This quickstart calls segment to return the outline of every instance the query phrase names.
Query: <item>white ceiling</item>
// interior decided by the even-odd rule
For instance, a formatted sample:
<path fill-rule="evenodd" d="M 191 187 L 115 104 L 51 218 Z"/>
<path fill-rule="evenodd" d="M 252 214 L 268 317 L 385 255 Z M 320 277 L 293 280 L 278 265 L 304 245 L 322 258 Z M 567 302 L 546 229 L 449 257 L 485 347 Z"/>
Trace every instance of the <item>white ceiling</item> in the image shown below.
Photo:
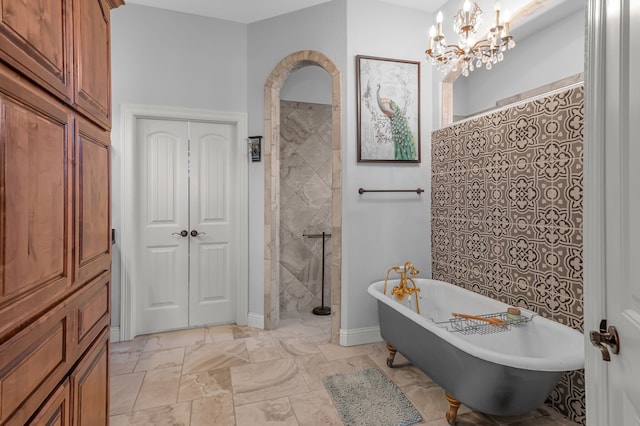
<path fill-rule="evenodd" d="M 331 0 L 126 0 L 127 3 L 159 8 L 243 23 L 247 24 L 309 7 L 330 1 Z M 447 0 L 381 0 L 392 4 L 432 12 Z"/>

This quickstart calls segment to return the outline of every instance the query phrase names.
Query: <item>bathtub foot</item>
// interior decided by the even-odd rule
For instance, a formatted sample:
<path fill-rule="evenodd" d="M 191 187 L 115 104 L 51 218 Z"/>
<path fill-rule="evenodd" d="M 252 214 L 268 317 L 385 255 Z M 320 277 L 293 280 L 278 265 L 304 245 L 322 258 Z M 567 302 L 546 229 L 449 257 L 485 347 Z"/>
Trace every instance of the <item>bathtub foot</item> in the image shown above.
<path fill-rule="evenodd" d="M 459 401 L 449 394 L 445 392 L 445 396 L 449 404 L 449 409 L 445 415 L 447 422 L 451 425 L 456 425 L 457 412 L 461 404 Z"/>
<path fill-rule="evenodd" d="M 386 363 L 389 368 L 394 368 L 393 363 L 397 350 L 391 345 L 387 343 L 386 347 L 389 352 Z"/>

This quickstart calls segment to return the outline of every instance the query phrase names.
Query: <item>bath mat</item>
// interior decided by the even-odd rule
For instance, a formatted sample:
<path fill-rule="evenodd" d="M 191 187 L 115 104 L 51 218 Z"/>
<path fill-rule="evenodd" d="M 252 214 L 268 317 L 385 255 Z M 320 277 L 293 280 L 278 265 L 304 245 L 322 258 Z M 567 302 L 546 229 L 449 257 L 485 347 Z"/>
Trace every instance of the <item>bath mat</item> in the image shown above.
<path fill-rule="evenodd" d="M 343 373 L 325 377 L 322 381 L 333 401 L 340 415 L 345 426 L 407 426 L 423 421 L 417 410 L 401 391 L 377 368 L 369 368 L 352 373 Z"/>

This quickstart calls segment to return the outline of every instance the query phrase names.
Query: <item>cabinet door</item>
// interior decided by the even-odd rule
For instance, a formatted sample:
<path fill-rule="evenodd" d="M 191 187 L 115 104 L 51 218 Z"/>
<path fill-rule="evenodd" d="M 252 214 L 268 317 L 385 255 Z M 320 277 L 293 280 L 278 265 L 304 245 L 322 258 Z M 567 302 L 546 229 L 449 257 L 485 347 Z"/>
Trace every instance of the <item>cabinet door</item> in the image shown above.
<path fill-rule="evenodd" d="M 75 0 L 74 6 L 75 80 L 75 103 L 80 110 L 110 130 L 111 124 L 110 35 L 110 7 L 104 0 Z"/>
<path fill-rule="evenodd" d="M 67 111 L 36 96 L 34 92 L 24 92 L 31 105 L 0 95 L 0 218 L 0 306 L 0 335 L 60 299 L 70 285 L 72 277 L 72 214 L 71 134 L 70 117 Z M 0 70 L 0 85 L 6 89 L 10 84 Z"/>
<path fill-rule="evenodd" d="M 110 236 L 110 144 L 109 133 L 96 127 L 85 120 L 77 119 L 76 124 L 77 157 L 76 168 L 77 177 L 76 222 L 77 229 L 76 234 L 76 262 L 78 274 L 75 285 L 80 285 L 97 276 L 110 268 L 111 243 Z"/>
<path fill-rule="evenodd" d="M 71 101 L 72 97 L 71 42 L 72 33 L 71 28 L 71 0 L 0 0 L 0 57 L 4 60 L 48 90 L 64 100 Z"/>
<path fill-rule="evenodd" d="M 89 425 L 94 426 L 107 425 L 109 418 L 109 397 L 108 353 L 109 349 L 108 340 L 108 327 L 103 332 L 90 348 L 81 360 L 76 368 L 71 374 L 71 383 L 73 395 L 73 425 Z"/>
<path fill-rule="evenodd" d="M 70 410 L 70 389 L 68 379 L 66 379 L 52 394 L 46 402 L 34 417 L 29 424 L 33 426 L 64 426 L 71 425 Z"/>

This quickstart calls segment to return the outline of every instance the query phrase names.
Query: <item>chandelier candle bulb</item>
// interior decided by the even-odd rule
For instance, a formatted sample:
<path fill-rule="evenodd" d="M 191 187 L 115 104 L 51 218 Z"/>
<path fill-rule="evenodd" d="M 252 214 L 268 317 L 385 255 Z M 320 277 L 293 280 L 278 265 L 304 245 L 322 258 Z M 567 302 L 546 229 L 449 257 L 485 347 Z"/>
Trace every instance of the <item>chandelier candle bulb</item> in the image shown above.
<path fill-rule="evenodd" d="M 510 14 L 508 9 L 506 9 L 504 13 L 504 33 L 503 38 L 508 38 L 509 36 L 510 18 Z"/>
<path fill-rule="evenodd" d="M 436 19 L 438 30 L 438 35 L 440 36 L 443 34 L 442 31 L 443 15 L 441 11 L 439 11 L 437 15 Z"/>
<path fill-rule="evenodd" d="M 498 28 L 500 24 L 500 19 L 499 21 L 500 15 L 500 3 L 496 2 L 495 7 L 495 27 Z"/>

